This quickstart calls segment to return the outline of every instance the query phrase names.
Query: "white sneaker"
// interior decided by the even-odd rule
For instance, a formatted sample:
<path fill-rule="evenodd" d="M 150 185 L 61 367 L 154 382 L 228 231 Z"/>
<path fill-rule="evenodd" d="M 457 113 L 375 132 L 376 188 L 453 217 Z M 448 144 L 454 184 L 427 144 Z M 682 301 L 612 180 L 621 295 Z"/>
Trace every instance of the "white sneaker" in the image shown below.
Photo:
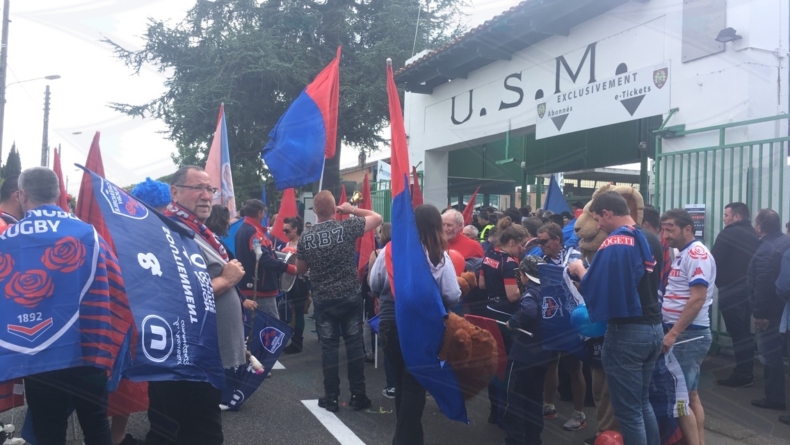
<path fill-rule="evenodd" d="M 563 425 L 563 429 L 570 431 L 580 430 L 586 427 L 586 417 L 584 413 L 579 411 L 574 411 L 570 419 Z"/>
<path fill-rule="evenodd" d="M 219 407 L 221 411 L 225 411 L 229 410 L 229 406 L 228 405 L 220 404 Z"/>

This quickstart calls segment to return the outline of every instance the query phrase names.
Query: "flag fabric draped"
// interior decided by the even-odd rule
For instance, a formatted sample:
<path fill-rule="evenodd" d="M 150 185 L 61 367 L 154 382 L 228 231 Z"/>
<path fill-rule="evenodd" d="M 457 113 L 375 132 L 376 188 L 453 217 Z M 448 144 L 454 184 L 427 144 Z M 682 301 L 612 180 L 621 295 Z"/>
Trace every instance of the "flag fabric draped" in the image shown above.
<path fill-rule="evenodd" d="M 140 202 L 115 185 L 86 169 L 92 182 L 97 205 L 109 234 L 114 241 L 118 259 L 125 281 L 132 284 L 126 290 L 138 333 L 133 363 L 123 375 L 133 381 L 152 381 L 185 380 L 208 382 L 219 389 L 225 385 L 224 372 L 219 354 L 213 288 L 201 250 L 194 240 L 194 233 Z"/>
<path fill-rule="evenodd" d="M 371 230 L 364 233 L 362 237 L 358 238 L 357 243 L 357 250 L 359 254 L 358 261 L 358 277 L 361 281 L 362 279 L 371 254 L 376 248 L 376 243 L 374 231 Z M 372 205 L 369 178 L 369 174 L 366 173 L 364 178 L 362 192 L 363 200 L 359 207 L 360 208 L 368 210 L 372 210 Z"/>
<path fill-rule="evenodd" d="M 479 190 L 479 187 L 477 187 L 463 211 L 462 213 L 464 220 L 464 225 L 471 224 L 472 220 L 472 215 L 473 215 L 476 198 L 476 196 Z"/>
<path fill-rule="evenodd" d="M 221 104 L 219 111 L 215 132 L 206 163 L 205 168 L 210 177 L 211 185 L 218 189 L 213 198 L 213 204 L 221 205 L 229 209 L 231 217 L 235 217 L 236 213 L 236 208 L 232 175 L 229 153 L 228 136 L 224 108 L 224 104 Z"/>
<path fill-rule="evenodd" d="M 337 204 L 339 205 L 348 201 L 345 185 L 341 185 L 341 191 L 338 201 L 337 199 Z M 337 220 L 344 220 L 346 219 L 350 216 L 345 214 L 336 213 L 335 218 Z"/>
<path fill-rule="evenodd" d="M 412 198 L 413 206 L 416 210 L 416 208 L 424 203 L 422 192 L 420 187 L 419 178 L 416 167 L 412 167 L 412 176 L 413 180 L 412 193 Z"/>
<path fill-rule="evenodd" d="M 110 236 L 106 226 L 94 194 L 92 181 L 90 173 L 85 171 L 82 178 L 75 213 L 76 216 L 94 226 L 97 231 L 109 245 L 114 252 L 116 252 L 113 240 Z M 85 165 L 85 168 L 93 172 L 103 178 L 105 174 L 103 164 L 99 143 L 100 137 L 100 132 L 96 131 L 90 147 Z"/>
<path fill-rule="evenodd" d="M 261 155 L 274 178 L 278 190 L 303 186 L 319 180 L 323 171 L 324 159 L 335 157 L 339 98 L 339 68 L 341 49 L 339 46 L 335 57 L 303 91 L 280 118 L 276 125 L 269 134 L 270 140 L 262 150 Z"/>
<path fill-rule="evenodd" d="M 283 230 L 284 222 L 285 218 L 295 217 L 297 214 L 297 207 L 296 203 L 295 192 L 293 188 L 289 188 L 283 192 L 279 210 L 277 214 L 277 218 L 271 230 L 270 234 L 274 236 L 285 244 L 289 241 Z"/>
<path fill-rule="evenodd" d="M 559 214 L 563 212 L 570 212 L 570 208 L 567 203 L 557 182 L 554 175 L 551 175 L 550 184 L 547 193 L 544 205 L 544 210 L 550 210 L 556 214 Z"/>
<path fill-rule="evenodd" d="M 230 411 L 238 411 L 245 400 L 249 399 L 269 374 L 291 337 L 293 330 L 289 325 L 259 310 L 256 310 L 253 333 L 249 341 L 248 348 L 251 354 L 255 356 L 264 367 L 264 373 L 256 374 L 252 369 L 251 365 L 242 365 L 235 370 L 233 378 L 229 378 L 227 387 L 223 390 L 222 403 L 228 406 Z M 245 327 L 245 333 L 249 331 L 250 327 L 248 323 Z"/>
<path fill-rule="evenodd" d="M 129 348 L 133 335 L 131 315 L 118 264 L 107 246 L 93 228 L 54 205 L 44 205 L 28 211 L 23 220 L 7 229 L 0 237 L 0 281 L 5 297 L 0 300 L 0 323 L 7 328 L 0 331 L 0 382 L 36 374 L 82 366 L 92 366 L 111 371 L 108 389 L 114 390 L 120 379 L 121 373 L 131 359 Z"/>
<path fill-rule="evenodd" d="M 440 362 L 438 358 L 445 329 L 444 319 L 447 314 L 442 302 L 439 287 L 432 275 L 417 230 L 408 184 L 409 164 L 407 144 L 399 96 L 394 82 L 391 61 L 387 61 L 387 88 L 391 126 L 392 204 L 392 234 L 391 249 L 387 249 L 387 267 L 395 298 L 396 320 L 399 330 L 399 339 L 405 364 L 417 380 L 434 398 L 442 412 L 450 419 L 468 423 L 464 400 L 457 378 L 448 364 Z"/>
<path fill-rule="evenodd" d="M 571 323 L 571 314 L 578 304 L 569 283 L 565 278 L 565 268 L 550 264 L 540 264 L 538 267 L 540 278 L 542 298 L 542 320 L 541 325 L 543 337 L 543 350 L 570 352 L 584 359 L 584 346 L 582 337 L 576 332 Z"/>
<path fill-rule="evenodd" d="M 54 149 L 53 170 L 58 178 L 60 193 L 57 204 L 60 208 L 67 212 L 71 212 L 68 203 L 67 191 L 64 183 L 62 170 L 61 163 L 60 152 L 58 149 Z"/>

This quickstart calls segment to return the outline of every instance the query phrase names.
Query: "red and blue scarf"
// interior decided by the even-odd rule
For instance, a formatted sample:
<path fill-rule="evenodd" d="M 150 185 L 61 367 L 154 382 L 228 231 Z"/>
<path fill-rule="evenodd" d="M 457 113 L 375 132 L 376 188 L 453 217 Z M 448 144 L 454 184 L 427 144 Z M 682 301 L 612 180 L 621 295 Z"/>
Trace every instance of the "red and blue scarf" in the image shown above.
<path fill-rule="evenodd" d="M 214 248 L 214 249 L 225 261 L 229 261 L 229 257 L 224 247 L 217 236 L 192 212 L 175 202 L 171 202 L 165 211 L 165 215 L 175 220 L 183 223 L 199 235 Z"/>

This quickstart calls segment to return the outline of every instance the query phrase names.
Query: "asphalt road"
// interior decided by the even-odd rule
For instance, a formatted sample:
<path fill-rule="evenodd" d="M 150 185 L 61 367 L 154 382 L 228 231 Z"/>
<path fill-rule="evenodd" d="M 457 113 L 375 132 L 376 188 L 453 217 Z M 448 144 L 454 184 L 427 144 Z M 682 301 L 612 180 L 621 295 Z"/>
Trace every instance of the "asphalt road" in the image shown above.
<path fill-rule="evenodd" d="M 379 445 L 390 444 L 394 429 L 394 401 L 383 397 L 380 392 L 386 384 L 380 355 L 379 368 L 365 366 L 368 394 L 374 405 L 368 410 L 354 411 L 343 405 L 336 415 L 321 409 L 316 409 L 328 427 L 305 405 L 315 406 L 317 398 L 323 395 L 319 345 L 314 333 L 312 320 L 307 319 L 305 350 L 302 354 L 282 356 L 280 362 L 286 369 L 275 370 L 254 395 L 245 402 L 240 412 L 223 412 L 223 428 L 226 445 L 306 444 Z M 706 360 L 701 386 L 703 403 L 707 405 L 707 444 L 755 443 L 790 444 L 790 427 L 775 421 L 780 412 L 759 410 L 748 406 L 748 400 L 760 396 L 762 381 L 758 380 L 753 388 L 725 389 L 715 386 L 714 379 L 724 377 L 728 359 L 712 357 Z M 498 445 L 504 443 L 504 432 L 496 426 L 487 423 L 488 399 L 485 391 L 467 404 L 471 425 L 465 425 L 447 420 L 439 411 L 432 399 L 428 398 L 423 419 L 426 444 L 455 444 Z M 547 445 L 581 444 L 583 439 L 595 432 L 595 408 L 585 408 L 589 423 L 585 429 L 574 432 L 563 431 L 561 426 L 571 412 L 571 404 L 558 401 L 559 419 L 547 421 L 542 440 Z M 148 430 L 146 413 L 138 413 L 131 416 L 128 432 L 142 439 Z M 25 408 L 21 407 L 0 415 L 0 421 L 21 426 Z M 345 369 L 341 369 L 341 405 L 347 403 L 349 396 Z M 81 445 L 79 428 L 76 427 L 76 440 L 70 440 L 69 445 Z M 341 359 L 346 353 L 341 345 Z"/>

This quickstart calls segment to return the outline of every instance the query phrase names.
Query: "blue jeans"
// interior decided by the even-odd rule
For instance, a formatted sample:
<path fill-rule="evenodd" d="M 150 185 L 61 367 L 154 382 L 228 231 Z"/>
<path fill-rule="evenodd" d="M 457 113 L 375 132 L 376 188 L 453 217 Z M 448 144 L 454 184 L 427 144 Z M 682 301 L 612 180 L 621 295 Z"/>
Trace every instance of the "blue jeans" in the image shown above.
<path fill-rule="evenodd" d="M 764 374 L 765 382 L 765 397 L 768 402 L 785 403 L 785 384 L 783 358 L 782 359 L 783 349 L 782 334 L 779 333 L 779 322 L 771 320 L 766 330 L 756 330 L 758 351 L 765 360 Z"/>
<path fill-rule="evenodd" d="M 672 350 L 682 370 L 688 391 L 697 391 L 699 383 L 700 371 L 700 367 L 712 344 L 712 337 L 710 328 L 704 329 L 687 329 L 683 332 L 679 334 L 676 340 L 676 344 L 682 341 L 700 337 L 704 338 L 674 346 Z"/>
<path fill-rule="evenodd" d="M 654 367 L 661 350 L 664 333 L 661 325 L 623 324 L 614 324 L 610 323 L 607 328 L 602 349 L 602 363 L 605 370 L 609 386 L 611 403 L 614 409 L 615 416 L 620 424 L 624 443 L 630 445 L 660 445 L 658 424 L 649 399 L 649 388 Z"/>
<path fill-rule="evenodd" d="M 358 298 L 318 301 L 314 302 L 317 329 L 322 353 L 322 364 L 324 379 L 325 396 L 339 397 L 340 391 L 340 382 L 338 366 L 339 338 L 343 336 L 345 343 L 349 384 L 351 394 L 365 394 L 364 361 L 362 317 L 363 304 L 362 298 Z"/>

